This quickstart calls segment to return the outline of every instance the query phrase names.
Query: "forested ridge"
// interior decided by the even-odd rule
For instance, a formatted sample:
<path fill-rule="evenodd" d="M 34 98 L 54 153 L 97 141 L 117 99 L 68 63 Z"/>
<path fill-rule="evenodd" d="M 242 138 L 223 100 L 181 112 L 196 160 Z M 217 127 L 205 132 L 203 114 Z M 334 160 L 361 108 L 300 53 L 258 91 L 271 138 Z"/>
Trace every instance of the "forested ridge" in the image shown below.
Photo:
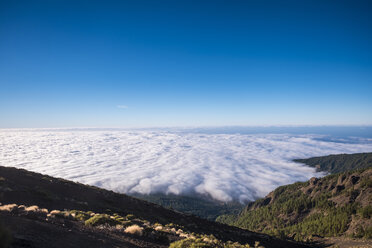
<path fill-rule="evenodd" d="M 358 169 L 367 168 L 372 166 L 372 153 L 357 153 L 355 154 L 345 154 L 331 155 L 319 157 L 315 157 L 306 159 L 296 159 L 293 161 L 297 162 L 304 163 L 309 166 L 317 168 L 318 171 L 326 171 L 330 173 L 336 173 L 348 171 Z"/>
<path fill-rule="evenodd" d="M 279 187 L 265 197 L 249 204 L 245 208 L 239 215 L 223 215 L 216 219 L 221 222 L 254 231 L 267 233 L 282 238 L 289 238 L 300 241 L 310 241 L 315 236 L 323 236 L 328 237 L 341 236 L 359 238 L 372 238 L 372 224 L 371 220 L 372 212 L 372 170 L 370 160 L 371 154 L 359 154 L 345 155 L 343 154 L 339 157 L 332 154 L 333 162 L 333 171 L 340 165 L 339 170 L 343 170 L 351 164 L 355 167 L 366 167 L 366 163 L 369 168 L 360 169 L 333 174 L 320 178 L 313 178 L 306 182 L 300 182 L 289 185 Z M 324 165 L 322 169 L 328 166 L 319 158 L 309 161 L 316 161 Z M 323 159 L 330 162 L 330 157 L 328 156 Z M 347 164 L 341 159 L 346 157 Z"/>

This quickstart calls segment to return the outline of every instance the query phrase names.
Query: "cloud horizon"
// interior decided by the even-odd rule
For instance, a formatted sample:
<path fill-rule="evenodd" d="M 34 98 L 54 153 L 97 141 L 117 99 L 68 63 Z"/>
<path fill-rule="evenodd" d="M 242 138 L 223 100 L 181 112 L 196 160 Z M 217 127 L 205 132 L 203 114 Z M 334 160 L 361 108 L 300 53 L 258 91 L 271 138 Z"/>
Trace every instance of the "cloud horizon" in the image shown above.
<path fill-rule="evenodd" d="M 33 130 L 29 131 L 17 130 L 0 131 L 0 166 L 11 166 L 100 187 L 122 193 L 133 194 L 147 194 L 158 193 L 182 195 L 198 194 L 207 196 L 222 202 L 235 201 L 246 202 L 262 197 L 279 186 L 299 181 L 305 181 L 314 176 L 320 177 L 325 173 L 317 173 L 314 169 L 292 161 L 293 159 L 341 153 L 372 152 L 372 142 L 368 139 L 355 140 L 351 143 L 335 142 L 326 139 L 321 135 L 279 134 L 216 134 L 183 132 L 139 130 L 126 131 L 120 130 Z"/>

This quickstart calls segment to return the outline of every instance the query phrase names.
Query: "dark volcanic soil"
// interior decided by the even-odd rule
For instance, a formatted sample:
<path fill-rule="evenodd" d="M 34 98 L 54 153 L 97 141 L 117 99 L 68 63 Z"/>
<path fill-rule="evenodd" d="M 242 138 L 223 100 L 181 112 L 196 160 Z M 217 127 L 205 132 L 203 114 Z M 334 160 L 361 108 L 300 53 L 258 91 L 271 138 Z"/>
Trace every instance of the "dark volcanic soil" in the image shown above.
<path fill-rule="evenodd" d="M 124 234 L 116 235 L 114 233 L 94 228 L 89 228 L 74 221 L 68 221 L 64 220 L 63 222 L 49 221 L 38 219 L 30 218 L 23 216 L 17 216 L 4 213 L 0 213 L 1 223 L 13 233 L 13 242 L 12 247 L 28 247 L 47 248 L 54 247 L 58 248 L 71 247 L 89 247 L 93 248 L 106 247 L 168 247 L 168 244 L 157 244 L 152 240 L 141 239 L 138 237 L 133 237 Z"/>
<path fill-rule="evenodd" d="M 42 208 L 62 210 L 79 210 L 110 214 L 114 212 L 123 215 L 132 214 L 139 218 L 149 221 L 153 223 L 157 222 L 162 224 L 173 223 L 184 227 L 186 231 L 202 234 L 212 234 L 217 238 L 224 241 L 236 241 L 243 244 L 248 243 L 253 246 L 257 240 L 265 247 L 308 247 L 301 244 L 277 239 L 264 234 L 260 234 L 218 223 L 205 220 L 198 217 L 177 212 L 122 194 L 76 183 L 31 172 L 24 170 L 6 167 L 0 167 L 0 201 L 3 205 L 15 203 L 19 205 L 22 204 L 27 206 L 36 205 Z M 13 247 L 167 247 L 168 244 L 142 237 L 137 237 L 127 234 L 112 232 L 87 227 L 76 221 L 65 220 L 61 222 L 47 220 L 42 217 L 35 217 L 13 213 L 1 213 L 1 223 L 13 233 Z"/>

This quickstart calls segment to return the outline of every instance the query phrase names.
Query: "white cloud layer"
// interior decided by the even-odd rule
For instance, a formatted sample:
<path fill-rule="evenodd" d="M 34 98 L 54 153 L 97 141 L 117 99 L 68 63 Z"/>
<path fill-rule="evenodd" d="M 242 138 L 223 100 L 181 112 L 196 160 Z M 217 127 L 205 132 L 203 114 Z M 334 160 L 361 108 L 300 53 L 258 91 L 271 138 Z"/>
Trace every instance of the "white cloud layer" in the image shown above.
<path fill-rule="evenodd" d="M 12 166 L 101 187 L 124 193 L 141 193 L 145 194 L 158 192 L 180 194 L 189 194 L 196 193 L 208 195 L 218 200 L 225 201 L 235 200 L 244 201 L 262 197 L 278 186 L 308 179 L 313 176 L 321 176 L 314 169 L 292 162 L 291 159 L 341 153 L 372 152 L 372 142 L 365 142 L 349 144 L 324 141 L 315 135 L 260 134 L 255 135 L 183 133 L 166 131 L 80 130 L 1 130 L 0 135 L 0 166 Z"/>

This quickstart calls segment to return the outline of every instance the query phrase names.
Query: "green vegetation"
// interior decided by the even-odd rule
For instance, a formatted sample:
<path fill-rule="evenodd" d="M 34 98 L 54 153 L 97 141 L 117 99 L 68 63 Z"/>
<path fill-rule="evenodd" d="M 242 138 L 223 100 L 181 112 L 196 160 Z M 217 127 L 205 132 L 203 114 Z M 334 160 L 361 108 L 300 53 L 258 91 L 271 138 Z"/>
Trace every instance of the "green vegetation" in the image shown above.
<path fill-rule="evenodd" d="M 196 215 L 203 218 L 210 220 L 215 220 L 218 216 L 226 214 L 238 214 L 242 210 L 244 206 L 238 202 L 224 203 L 213 200 L 208 200 L 201 197 L 182 196 L 169 194 L 170 195 L 158 194 L 144 195 L 136 194 L 135 197 L 160 205 L 167 208 L 179 211 L 185 213 Z"/>
<path fill-rule="evenodd" d="M 210 235 L 212 236 L 201 235 L 200 237 L 196 238 L 188 238 L 177 241 L 170 244 L 169 248 L 248 248 L 252 247 L 248 244 L 243 245 L 237 242 L 230 242 L 232 241 L 223 242 L 217 239 L 214 236 Z M 265 247 L 259 245 L 259 242 L 255 242 L 255 244 L 253 247 L 257 248 L 263 248 Z"/>
<path fill-rule="evenodd" d="M 358 225 L 357 230 L 354 236 L 352 237 L 358 238 L 362 238 L 371 239 L 372 237 L 372 226 L 365 227 L 361 226 L 359 226 Z"/>
<path fill-rule="evenodd" d="M 131 220 L 135 218 L 136 217 L 132 214 L 129 214 L 125 217 L 129 220 Z"/>
<path fill-rule="evenodd" d="M 71 213 L 70 214 L 77 220 L 81 221 L 85 221 L 89 219 L 91 217 L 89 213 L 83 211 L 73 210 L 69 212 Z"/>
<path fill-rule="evenodd" d="M 112 218 L 110 218 L 110 216 L 106 214 L 97 214 L 85 221 L 85 225 L 94 226 L 102 225 L 106 224 L 107 225 L 114 226 L 118 224 L 120 224 L 120 222 Z"/>
<path fill-rule="evenodd" d="M 361 182 L 361 186 L 367 188 L 372 188 L 372 178 L 363 178 Z"/>
<path fill-rule="evenodd" d="M 109 231 L 113 226 L 116 230 L 120 230 L 125 233 L 138 236 L 150 237 L 161 242 L 169 242 L 168 236 L 177 237 L 181 239 L 170 244 L 170 247 L 176 248 L 181 247 L 216 248 L 242 248 L 253 247 L 248 244 L 243 245 L 237 242 L 228 241 L 224 242 L 215 238 L 213 235 L 198 234 L 193 232 L 186 231 L 184 227 L 173 223 L 169 223 L 165 225 L 158 223 L 151 224 L 149 221 L 138 219 L 132 214 L 128 214 L 124 217 L 116 213 L 111 215 L 94 213 L 90 211 L 87 212 L 76 210 L 67 211 L 69 210 L 62 211 L 54 210 L 51 212 L 59 212 L 65 218 L 73 217 L 74 219 L 82 222 L 86 225 L 94 227 L 99 227 L 101 229 L 108 228 Z M 255 246 L 256 248 L 260 247 L 259 242 L 255 242 Z"/>
<path fill-rule="evenodd" d="M 367 168 L 372 166 L 372 153 L 358 153 L 356 154 L 346 154 L 332 155 L 320 157 L 315 157 L 307 159 L 297 159 L 293 161 L 297 162 L 304 163 L 309 166 L 317 168 L 318 171 L 326 171 L 332 173 L 337 173 L 349 171 L 351 170 Z"/>
<path fill-rule="evenodd" d="M 195 244 L 200 243 L 206 243 L 210 247 L 248 247 L 247 242 L 251 247 L 257 240 L 266 247 L 306 247 L 301 244 L 273 238 L 267 235 L 259 234 L 209 221 L 193 216 L 166 209 L 154 204 L 121 194 L 93 187 L 66 181 L 23 170 L 0 166 L 0 202 L 5 204 L 0 206 L 0 219 L 7 224 L 6 228 L 12 233 L 18 234 L 13 236 L 13 242 L 23 246 L 42 247 L 52 247 L 56 244 L 60 247 L 72 246 L 77 247 L 87 246 L 92 247 L 124 247 L 129 245 L 141 247 L 164 247 L 176 242 L 173 246 L 191 243 Z M 6 242 L 7 232 L 0 228 L 0 245 L 5 246 Z M 39 194 L 40 190 L 36 191 L 35 189 L 47 189 L 53 197 L 47 199 L 44 194 Z M 62 235 L 70 238 L 61 240 Z M 63 224 L 67 228 L 60 228 Z M 211 235 L 219 239 L 214 240 Z M 51 231 L 45 232 L 46 228 Z"/>
<path fill-rule="evenodd" d="M 359 209 L 358 213 L 359 211 L 359 214 L 363 217 L 361 218 L 366 218 L 370 219 L 372 215 L 372 206 L 366 206 L 366 207 Z"/>
<path fill-rule="evenodd" d="M 282 238 L 292 238 L 297 241 L 307 241 L 311 240 L 312 235 L 327 236 L 339 236 L 347 234 L 347 236 L 357 237 L 372 238 L 372 232 L 371 226 L 372 206 L 370 205 L 371 197 L 369 194 L 369 183 L 372 172 L 372 168 L 369 168 L 327 176 L 321 179 L 315 179 L 311 181 L 284 186 L 278 188 L 266 197 L 248 205 L 239 215 L 228 215 L 220 216 L 217 221 L 254 231 L 262 232 Z M 351 226 L 357 226 L 357 229 L 348 229 Z M 358 224 L 351 225 L 352 221 Z"/>

